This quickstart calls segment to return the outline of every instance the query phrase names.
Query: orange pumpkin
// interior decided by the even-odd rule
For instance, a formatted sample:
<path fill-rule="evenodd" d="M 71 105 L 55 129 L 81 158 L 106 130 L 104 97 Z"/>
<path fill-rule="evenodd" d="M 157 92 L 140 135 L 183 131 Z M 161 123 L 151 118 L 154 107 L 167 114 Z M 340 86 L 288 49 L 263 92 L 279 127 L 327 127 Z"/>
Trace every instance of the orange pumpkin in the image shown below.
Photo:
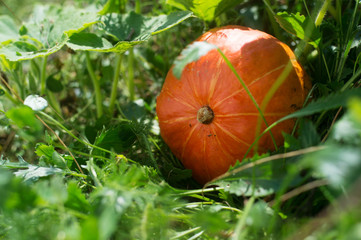
<path fill-rule="evenodd" d="M 212 50 L 198 60 L 189 64 L 184 69 L 180 80 L 175 77 L 171 69 L 166 78 L 160 94 L 157 99 L 156 111 L 158 116 L 161 135 L 176 157 L 180 159 L 185 167 L 192 170 L 193 176 L 198 182 L 203 184 L 224 173 L 237 161 L 241 161 L 256 137 L 256 131 L 259 113 L 250 97 L 225 62 L 217 50 Z M 230 61 L 260 106 L 265 96 L 290 61 L 293 67 L 286 79 L 270 100 L 263 113 L 268 125 L 302 107 L 310 85 L 305 72 L 288 46 L 267 33 L 240 26 L 227 26 L 210 30 L 202 35 L 197 41 L 206 41 L 219 47 Z M 294 126 L 294 120 L 287 120 L 271 129 L 277 146 L 283 143 L 282 132 L 290 133 Z M 275 148 L 270 134 L 266 134 L 258 141 L 258 152 L 262 153 Z M 261 132 L 267 127 L 262 120 Z M 251 151 L 249 156 L 255 153 Z"/>

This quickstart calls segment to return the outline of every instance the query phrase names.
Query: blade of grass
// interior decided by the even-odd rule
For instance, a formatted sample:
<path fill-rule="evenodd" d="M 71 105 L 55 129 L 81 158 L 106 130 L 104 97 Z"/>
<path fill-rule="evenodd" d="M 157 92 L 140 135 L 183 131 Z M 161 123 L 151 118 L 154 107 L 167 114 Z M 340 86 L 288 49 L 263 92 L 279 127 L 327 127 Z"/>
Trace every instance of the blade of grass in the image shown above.
<path fill-rule="evenodd" d="M 255 201 L 255 197 L 251 197 L 247 202 L 246 206 L 245 206 L 243 214 L 241 215 L 239 221 L 238 221 L 234 231 L 233 235 L 231 239 L 234 240 L 239 240 L 244 239 L 247 232 L 247 231 L 244 227 L 246 223 L 246 220 Z"/>
<path fill-rule="evenodd" d="M 46 57 L 43 57 L 42 61 L 41 72 L 40 79 L 41 89 L 40 91 L 41 95 L 44 95 L 46 90 L 46 71 L 48 56 L 44 56 Z"/>
<path fill-rule="evenodd" d="M 86 58 L 86 63 L 89 75 L 92 81 L 95 93 L 96 103 L 97 117 L 100 118 L 103 114 L 102 98 L 99 81 L 98 80 L 93 69 L 93 65 L 92 67 L 90 56 L 88 51 L 85 52 Z"/>
<path fill-rule="evenodd" d="M 112 116 L 114 111 L 114 109 L 117 93 L 117 88 L 119 79 L 119 75 L 121 67 L 122 59 L 122 54 L 118 53 L 116 56 L 115 72 L 114 73 L 112 86 L 111 93 L 109 108 L 110 115 Z"/>

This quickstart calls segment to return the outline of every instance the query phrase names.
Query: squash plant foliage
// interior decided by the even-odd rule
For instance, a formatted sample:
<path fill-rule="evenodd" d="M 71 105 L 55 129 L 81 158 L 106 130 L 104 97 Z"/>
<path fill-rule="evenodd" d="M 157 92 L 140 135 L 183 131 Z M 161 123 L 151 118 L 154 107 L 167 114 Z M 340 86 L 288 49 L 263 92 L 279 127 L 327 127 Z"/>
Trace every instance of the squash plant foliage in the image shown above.
<path fill-rule="evenodd" d="M 355 0 L 279 1 L 188 0 L 176 1 L 128 0 L 56 1 L 46 4 L 30 0 L 3 1 L 0 15 L 0 239 L 290 239 L 359 239 L 360 210 L 361 130 L 361 88 L 360 2 Z M 161 138 L 156 111 L 156 98 L 160 92 L 169 69 L 178 79 L 209 52 L 225 62 L 224 69 L 235 81 L 239 80 L 233 61 L 219 48 L 211 42 L 193 42 L 211 28 L 237 24 L 259 30 L 274 36 L 292 49 L 307 73 L 312 84 L 301 108 L 259 129 L 259 133 L 248 149 L 253 149 L 259 141 L 291 121 L 296 126 L 283 134 L 278 149 L 249 155 L 203 187 L 192 178 L 192 171 L 185 168 Z M 263 90 L 266 96 L 276 89 L 273 85 Z M 262 119 L 256 119 L 254 124 L 263 124 Z M 228 87 L 217 84 L 216 90 Z"/>

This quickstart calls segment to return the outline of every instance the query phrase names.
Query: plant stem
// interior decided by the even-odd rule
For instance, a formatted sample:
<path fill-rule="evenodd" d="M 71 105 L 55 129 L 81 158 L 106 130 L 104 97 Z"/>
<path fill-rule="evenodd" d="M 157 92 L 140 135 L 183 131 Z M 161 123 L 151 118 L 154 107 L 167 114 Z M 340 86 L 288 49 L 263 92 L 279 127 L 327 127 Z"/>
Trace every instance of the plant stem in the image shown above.
<path fill-rule="evenodd" d="M 97 118 L 100 118 L 103 114 L 102 99 L 99 81 L 98 80 L 96 77 L 95 73 L 92 66 L 90 56 L 88 51 L 85 52 L 86 56 L 86 63 L 89 74 L 91 79 L 93 83 L 95 93 L 96 101 Z"/>
<path fill-rule="evenodd" d="M 246 233 L 244 226 L 245 226 L 247 217 L 254 203 L 255 199 L 254 197 L 253 197 L 249 199 L 245 207 L 244 211 L 242 215 L 240 215 L 241 217 L 238 222 L 235 228 L 232 240 L 236 240 L 243 239 Z"/>
<path fill-rule="evenodd" d="M 116 59 L 115 74 L 114 72 L 112 87 L 110 100 L 109 111 L 111 116 L 113 115 L 114 107 L 116 99 L 117 93 L 117 89 L 119 77 L 120 70 L 121 66 L 122 54 L 118 53 L 116 57 Z"/>
<path fill-rule="evenodd" d="M 127 85 L 129 93 L 129 97 L 130 101 L 134 101 L 135 99 L 134 82 L 134 49 L 132 48 L 128 50 L 128 72 Z"/>
<path fill-rule="evenodd" d="M 269 0 L 263 0 L 263 1 L 266 6 L 266 11 L 269 18 L 269 20 L 271 24 L 275 34 L 276 38 L 281 39 L 283 38 L 281 33 L 280 32 L 279 24 L 275 21 L 275 15 L 276 15 L 271 6 Z"/>
<path fill-rule="evenodd" d="M 46 69 L 48 56 L 45 56 L 43 59 L 42 63 L 40 79 L 41 86 L 41 90 L 40 91 L 41 95 L 44 95 L 45 94 L 46 86 Z"/>

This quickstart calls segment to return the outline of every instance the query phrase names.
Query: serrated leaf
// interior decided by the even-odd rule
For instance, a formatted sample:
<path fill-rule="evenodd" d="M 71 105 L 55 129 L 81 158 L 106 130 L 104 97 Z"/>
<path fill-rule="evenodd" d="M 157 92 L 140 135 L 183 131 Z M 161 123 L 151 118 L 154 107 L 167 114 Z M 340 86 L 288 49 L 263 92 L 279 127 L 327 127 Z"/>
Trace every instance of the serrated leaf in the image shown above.
<path fill-rule="evenodd" d="M 83 193 L 82 192 L 78 187 L 76 182 L 71 181 L 71 182 L 68 183 L 68 187 L 67 189 L 68 193 L 68 197 L 65 203 L 64 202 L 65 207 L 81 212 L 85 213 L 89 213 L 87 212 L 90 211 L 91 207 L 90 204 Z"/>
<path fill-rule="evenodd" d="M 167 0 L 166 3 L 182 10 L 188 10 L 194 12 L 195 15 L 202 19 L 206 21 L 210 21 L 214 20 L 214 19 L 225 11 L 229 9 L 242 2 L 243 1 L 235 0 L 211 0 L 213 1 L 205 0 Z"/>
<path fill-rule="evenodd" d="M 15 175 L 22 178 L 26 182 L 30 182 L 37 181 L 39 178 L 48 176 L 60 173 L 63 173 L 63 170 L 59 168 L 49 167 L 41 167 L 33 165 L 29 165 L 27 169 L 21 170 L 14 172 Z"/>
<path fill-rule="evenodd" d="M 234 194 L 238 196 L 249 196 L 262 197 L 267 196 L 272 194 L 280 188 L 282 181 L 275 179 L 271 180 L 259 179 L 255 179 L 254 186 L 251 179 L 248 179 L 248 181 L 246 181 L 242 179 L 238 179 L 238 181 L 222 181 L 216 182 L 217 185 L 224 188 L 224 191 Z"/>
<path fill-rule="evenodd" d="M 191 12 L 184 11 L 174 12 L 168 15 L 163 15 L 152 17 L 148 17 L 132 12 L 125 14 L 118 14 L 114 13 L 105 15 L 101 17 L 102 23 L 98 26 L 110 36 L 115 39 L 115 43 L 110 42 L 102 36 L 99 36 L 95 34 L 85 33 L 74 34 L 68 41 L 67 45 L 74 50 L 80 50 L 104 52 L 124 52 L 136 45 L 140 44 L 150 39 L 152 35 L 158 34 L 180 23 L 188 18 L 193 16 Z"/>
<path fill-rule="evenodd" d="M 302 15 L 298 12 L 296 14 L 292 13 L 290 14 L 286 12 L 279 12 L 275 17 L 277 22 L 278 22 L 283 29 L 299 38 L 308 42 L 317 49 L 317 47 L 321 37 L 321 35 L 317 28 L 314 25 L 310 19 Z"/>
<path fill-rule="evenodd" d="M 127 123 L 122 123 L 117 126 L 105 131 L 100 134 L 100 136 L 96 139 L 95 144 L 97 146 L 108 149 L 113 149 L 117 152 L 119 153 L 125 150 L 131 146 L 134 142 L 136 140 L 136 136 L 134 131 L 131 125 Z"/>
<path fill-rule="evenodd" d="M 196 61 L 200 58 L 205 55 L 210 51 L 217 48 L 218 47 L 212 44 L 211 44 L 204 41 L 202 42 L 197 41 L 187 46 L 181 53 L 179 57 L 175 60 L 173 69 L 173 73 L 176 78 L 180 79 L 182 72 L 186 65 L 192 62 Z"/>
<path fill-rule="evenodd" d="M 18 162 L 12 162 L 7 159 L 3 159 L 3 155 L 1 155 L 0 158 L 0 166 L 5 167 L 11 169 L 23 168 L 27 168 L 30 164 L 25 161 L 24 160 L 21 156 L 18 156 Z"/>

